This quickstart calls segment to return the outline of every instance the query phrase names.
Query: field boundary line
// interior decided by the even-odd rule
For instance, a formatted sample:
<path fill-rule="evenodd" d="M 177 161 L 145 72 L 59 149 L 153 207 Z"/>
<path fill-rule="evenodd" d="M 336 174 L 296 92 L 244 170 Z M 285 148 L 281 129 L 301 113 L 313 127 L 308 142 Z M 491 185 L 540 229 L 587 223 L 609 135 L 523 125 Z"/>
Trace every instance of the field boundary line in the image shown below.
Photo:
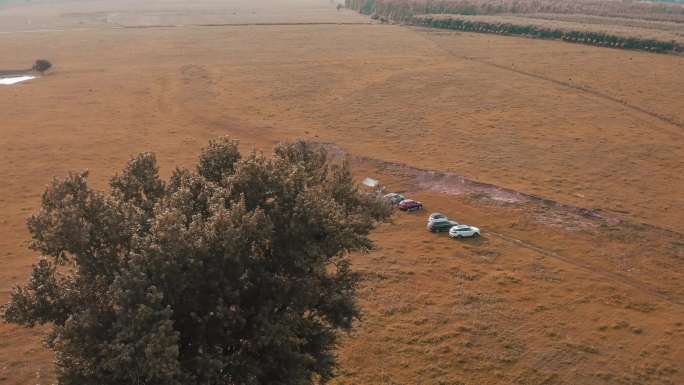
<path fill-rule="evenodd" d="M 210 28 L 231 27 L 276 26 L 333 26 L 356 25 L 373 25 L 372 23 L 366 22 L 256 22 L 254 23 L 212 23 L 190 24 L 149 25 L 130 25 L 116 24 L 116 26 L 111 29 L 162 29 L 185 28 Z"/>
<path fill-rule="evenodd" d="M 451 50 L 442 46 L 433 39 L 428 36 L 426 39 L 434 43 L 440 49 L 448 53 L 450 56 L 503 70 L 545 81 L 571 89 L 589 94 L 598 98 L 613 102 L 633 111 L 644 114 L 668 124 L 684 129 L 684 123 L 667 116 L 633 105 L 624 100 L 620 99 L 586 87 L 566 82 L 545 76 L 509 67 L 484 60 L 479 60 L 475 58 L 456 54 Z M 429 35 L 429 33 L 424 34 Z"/>
<path fill-rule="evenodd" d="M 505 235 L 497 232 L 487 231 L 487 233 L 503 241 L 517 245 L 540 254 L 569 264 L 595 274 L 603 276 L 613 281 L 621 283 L 645 294 L 651 295 L 676 305 L 684 306 L 684 301 L 678 299 L 659 290 L 657 287 L 602 268 L 597 267 L 587 263 L 581 263 L 574 259 L 543 248 L 535 245 L 529 242 Z"/>
<path fill-rule="evenodd" d="M 584 92 L 603 99 L 622 105 L 622 106 L 637 112 L 642 113 L 666 123 L 676 126 L 680 128 L 684 128 L 684 124 L 667 116 L 653 112 L 631 104 L 625 101 L 620 99 L 583 86 L 573 84 L 534 73 L 528 72 L 494 63 L 463 56 L 465 60 L 473 61 L 477 63 L 488 65 L 493 67 L 506 70 L 523 75 L 546 81 L 572 89 Z"/>
<path fill-rule="evenodd" d="M 238 27 L 261 26 L 323 26 L 327 25 L 334 26 L 357 25 L 372 26 L 378 25 L 370 22 L 270 22 L 256 22 L 254 23 L 215 23 L 189 24 L 147 25 L 127 25 L 116 23 L 105 24 L 84 28 L 65 28 L 43 29 L 27 30 L 5 31 L 0 31 L 0 35 L 22 34 L 35 33 L 78 32 L 100 30 L 138 29 L 162 29 L 185 28 Z"/>

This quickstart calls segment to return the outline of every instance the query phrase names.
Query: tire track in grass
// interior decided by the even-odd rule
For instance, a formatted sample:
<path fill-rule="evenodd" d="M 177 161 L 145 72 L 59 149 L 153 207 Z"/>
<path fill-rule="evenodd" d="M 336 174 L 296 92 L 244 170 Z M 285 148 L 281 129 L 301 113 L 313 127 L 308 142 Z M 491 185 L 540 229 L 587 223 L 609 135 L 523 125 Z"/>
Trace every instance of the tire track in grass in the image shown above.
<path fill-rule="evenodd" d="M 435 46 L 453 57 L 487 66 L 544 81 L 560 86 L 591 95 L 597 98 L 618 104 L 627 109 L 638 113 L 643 114 L 669 125 L 684 129 L 684 123 L 677 119 L 654 112 L 635 105 L 631 104 L 626 101 L 583 86 L 566 82 L 538 74 L 517 69 L 463 55 L 456 54 L 451 50 L 442 46 L 435 40 L 429 37 L 429 31 L 425 34 L 425 39 L 433 43 Z"/>
<path fill-rule="evenodd" d="M 522 75 L 545 81 L 568 88 L 590 94 L 594 96 L 620 105 L 632 111 L 644 114 L 668 124 L 684 129 L 684 123 L 678 121 L 670 117 L 647 110 L 638 106 L 633 105 L 623 100 L 582 86 L 566 82 L 551 78 L 545 76 L 508 67 L 494 63 L 469 57 L 463 57 L 463 59 L 475 62 L 481 64 L 512 72 Z"/>
<path fill-rule="evenodd" d="M 379 174 L 387 173 L 403 172 L 416 183 L 414 192 L 422 191 L 433 192 L 428 188 L 429 181 L 422 176 L 428 172 L 438 182 L 440 177 L 449 176 L 457 178 L 457 183 L 469 186 L 462 190 L 458 195 L 481 192 L 491 196 L 493 190 L 501 190 L 511 194 L 519 195 L 522 199 L 519 203 L 532 204 L 546 207 L 555 212 L 579 214 L 586 221 L 607 221 L 611 219 L 596 215 L 590 210 L 573 206 L 499 187 L 494 185 L 477 182 L 454 174 L 437 172 L 415 168 L 408 165 L 394 162 L 389 162 L 363 156 L 352 156 L 354 160 L 361 163 L 371 164 L 382 169 Z M 519 246 L 545 256 L 571 265 L 595 275 L 606 278 L 608 280 L 631 288 L 647 295 L 658 298 L 674 305 L 684 306 L 684 300 L 676 296 L 663 291 L 657 287 L 604 268 L 598 267 L 573 257 L 562 255 L 529 242 L 501 233 L 487 230 L 485 235 L 490 235 L 505 242 Z M 347 151 L 332 143 L 316 143 L 328 151 L 328 154 L 335 158 L 346 157 Z M 684 234 L 655 226 L 646 224 L 638 224 L 655 233 L 682 238 Z M 635 223 L 625 219 L 621 219 L 616 223 L 629 225 Z"/>
<path fill-rule="evenodd" d="M 639 281 L 609 270 L 597 267 L 588 263 L 584 263 L 574 258 L 562 255 L 544 248 L 540 247 L 529 242 L 496 232 L 488 231 L 485 233 L 508 243 L 516 245 L 535 252 L 544 256 L 558 260 L 594 274 L 602 276 L 614 282 L 617 282 L 630 287 L 638 291 L 663 300 L 675 305 L 684 306 L 684 301 L 660 290 L 655 286 Z"/>

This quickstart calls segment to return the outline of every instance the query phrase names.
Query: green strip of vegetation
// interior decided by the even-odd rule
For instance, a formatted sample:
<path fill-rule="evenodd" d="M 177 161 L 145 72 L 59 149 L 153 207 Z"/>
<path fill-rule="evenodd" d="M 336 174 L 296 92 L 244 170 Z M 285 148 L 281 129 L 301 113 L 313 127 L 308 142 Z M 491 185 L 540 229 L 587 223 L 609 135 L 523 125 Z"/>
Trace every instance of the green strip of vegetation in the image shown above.
<path fill-rule="evenodd" d="M 652 20 L 683 22 L 684 8 L 675 3 L 683 0 L 668 0 L 669 4 L 664 2 L 611 1 L 593 0 L 573 1 L 559 0 L 345 0 L 352 8 L 366 12 L 372 11 L 379 12 L 389 9 L 396 11 L 400 9 L 423 15 L 428 14 L 488 15 L 511 14 L 550 13 L 591 15 L 600 16 L 636 18 Z"/>
<path fill-rule="evenodd" d="M 620 36 L 601 32 L 581 31 L 548 28 L 531 25 L 527 25 L 466 20 L 456 17 L 434 17 L 416 12 L 408 2 L 379 2 L 375 0 L 346 0 L 346 6 L 385 22 L 399 22 L 412 25 L 473 32 L 520 36 L 534 38 L 559 40 L 596 46 L 645 51 L 657 53 L 667 53 L 680 54 L 684 52 L 684 46 L 674 41 L 664 41 Z"/>
<path fill-rule="evenodd" d="M 513 35 L 544 39 L 560 40 L 596 46 L 646 51 L 658 53 L 684 53 L 684 47 L 674 42 L 670 42 L 619 36 L 600 32 L 580 31 L 552 29 L 529 25 L 519 25 L 508 23 L 497 23 L 465 20 L 456 18 L 444 18 L 416 17 L 411 19 L 412 24 L 436 28 L 458 30 L 471 32 L 490 33 L 505 35 Z"/>

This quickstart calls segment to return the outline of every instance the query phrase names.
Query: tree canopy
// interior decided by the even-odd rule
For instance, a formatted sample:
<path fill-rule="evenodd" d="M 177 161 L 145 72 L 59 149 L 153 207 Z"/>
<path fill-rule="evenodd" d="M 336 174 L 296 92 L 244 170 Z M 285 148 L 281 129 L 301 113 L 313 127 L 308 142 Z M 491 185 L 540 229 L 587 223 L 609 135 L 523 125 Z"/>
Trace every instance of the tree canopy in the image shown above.
<path fill-rule="evenodd" d="M 324 151 L 304 142 L 278 145 L 269 158 L 254 152 L 242 157 L 237 143 L 224 138 L 212 141 L 201 155 L 196 170 L 177 168 L 166 182 L 160 178 L 154 154 L 142 153 L 130 161 L 121 173 L 112 178 L 109 192 L 94 191 L 88 184 L 88 172 L 70 174 L 64 179 L 54 179 L 43 194 L 41 210 L 28 220 L 33 249 L 43 254 L 26 285 L 15 289 L 3 312 L 6 321 L 30 327 L 40 324 L 53 324 L 48 345 L 55 350 L 59 384 L 157 384 L 161 385 L 218 384 L 307 384 L 327 381 L 334 375 L 335 359 L 333 352 L 339 331 L 348 330 L 359 313 L 354 294 L 359 277 L 351 270 L 348 252 L 368 250 L 373 245 L 367 236 L 377 223 L 388 218 L 392 210 L 374 196 L 361 193 L 346 162 L 331 162 Z"/>
<path fill-rule="evenodd" d="M 38 59 L 40 60 L 36 60 L 34 64 L 32 69 L 41 73 L 43 73 L 47 71 L 52 67 L 52 63 L 50 61 L 43 59 Z"/>

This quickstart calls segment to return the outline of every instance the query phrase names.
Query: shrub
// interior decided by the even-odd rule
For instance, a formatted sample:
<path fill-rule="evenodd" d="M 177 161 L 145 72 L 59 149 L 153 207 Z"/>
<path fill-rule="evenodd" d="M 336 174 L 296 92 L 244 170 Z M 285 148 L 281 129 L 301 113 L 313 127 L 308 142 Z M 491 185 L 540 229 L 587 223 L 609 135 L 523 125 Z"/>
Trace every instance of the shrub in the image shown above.
<path fill-rule="evenodd" d="M 33 70 L 38 72 L 43 73 L 49 70 L 52 66 L 52 65 L 48 60 L 42 59 L 38 59 L 40 60 L 36 60 L 32 68 Z"/>

